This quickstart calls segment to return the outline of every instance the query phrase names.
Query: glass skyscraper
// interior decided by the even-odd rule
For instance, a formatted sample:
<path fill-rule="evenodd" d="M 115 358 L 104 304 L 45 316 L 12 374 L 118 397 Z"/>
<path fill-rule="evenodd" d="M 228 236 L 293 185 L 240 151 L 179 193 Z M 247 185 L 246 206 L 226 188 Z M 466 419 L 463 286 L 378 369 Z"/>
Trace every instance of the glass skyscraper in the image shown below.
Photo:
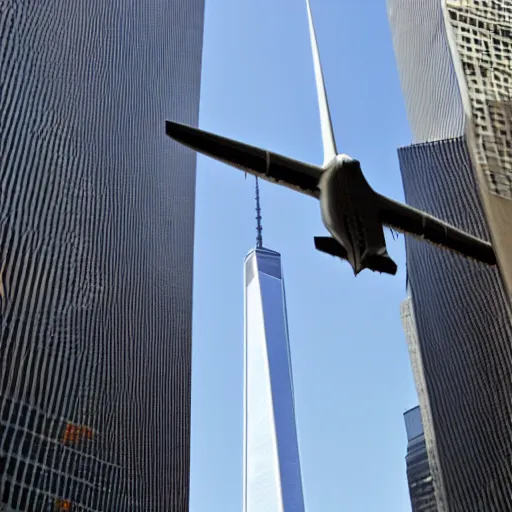
<path fill-rule="evenodd" d="M 414 347 L 413 367 L 425 429 L 425 438 L 439 511 L 462 512 L 489 510 L 510 511 L 512 472 L 512 379 L 512 335 L 510 301 L 503 283 L 510 285 L 509 273 L 511 233 L 510 167 L 508 161 L 512 138 L 505 119 L 512 76 L 510 61 L 510 37 L 506 36 L 510 17 L 501 19 L 496 9 L 506 2 L 462 0 L 387 0 L 398 68 L 413 136 L 413 145 L 399 149 L 399 160 L 407 203 L 437 216 L 477 236 L 489 239 L 491 234 L 497 252 L 502 276 L 497 270 L 413 239 L 406 240 L 409 299 L 403 305 L 402 312 L 410 347 Z M 489 48 L 489 55 L 481 51 L 482 47 Z"/>
<path fill-rule="evenodd" d="M 165 119 L 173 119 L 197 125 L 201 66 L 204 0 L 153 0 L 149 2 L 84 0 L 20 1 L 0 2 L 0 500 L 1 510 L 32 511 L 188 511 L 193 240 L 196 155 L 165 136 Z"/>
<path fill-rule="evenodd" d="M 244 267 L 245 298 L 244 409 L 244 475 L 243 512 L 304 512 L 304 505 L 294 406 L 293 384 L 288 333 L 284 285 L 280 253 L 259 247 L 247 254 Z"/>
<path fill-rule="evenodd" d="M 412 512 L 438 512 L 435 495 L 429 463 L 422 421 L 420 407 L 417 406 L 404 414 L 408 443 L 406 460 L 408 481 Z"/>

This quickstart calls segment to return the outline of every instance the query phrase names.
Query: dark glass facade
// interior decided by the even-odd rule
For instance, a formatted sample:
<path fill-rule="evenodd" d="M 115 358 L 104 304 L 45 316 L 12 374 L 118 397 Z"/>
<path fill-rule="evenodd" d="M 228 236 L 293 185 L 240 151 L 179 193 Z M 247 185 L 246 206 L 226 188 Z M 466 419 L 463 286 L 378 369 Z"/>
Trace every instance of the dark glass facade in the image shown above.
<path fill-rule="evenodd" d="M 407 474 L 412 512 L 438 512 L 432 476 L 430 468 L 420 410 L 419 406 L 408 411 L 404 415 L 408 440 L 406 461 L 407 469 Z"/>
<path fill-rule="evenodd" d="M 0 506 L 8 510 L 139 511 L 188 511 L 193 240 L 194 226 L 195 154 L 165 137 L 166 118 L 196 125 L 198 118 L 204 0 L 153 0 L 149 2 L 80 0 L 24 1 L 0 2 Z"/>

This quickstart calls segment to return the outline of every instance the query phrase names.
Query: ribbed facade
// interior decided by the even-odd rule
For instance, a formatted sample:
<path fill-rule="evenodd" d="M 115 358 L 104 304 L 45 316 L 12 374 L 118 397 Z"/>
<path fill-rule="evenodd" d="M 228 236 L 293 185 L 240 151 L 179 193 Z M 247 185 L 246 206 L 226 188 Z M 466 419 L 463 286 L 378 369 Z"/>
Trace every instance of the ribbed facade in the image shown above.
<path fill-rule="evenodd" d="M 246 256 L 244 270 L 245 293 L 244 420 L 244 471 L 243 512 L 305 512 L 294 405 L 293 383 L 287 322 L 286 303 L 280 253 L 266 249 L 255 249 Z"/>
<path fill-rule="evenodd" d="M 404 415 L 408 440 L 406 461 L 407 469 L 407 474 L 412 512 L 438 512 L 434 489 L 425 440 L 420 407 L 418 406 L 406 412 Z"/>
<path fill-rule="evenodd" d="M 512 3 L 508 0 L 387 0 L 395 54 L 414 143 L 422 143 L 465 136 L 485 215 L 507 293 L 512 301 L 512 54 Z"/>
<path fill-rule="evenodd" d="M 501 114 L 507 107 L 507 84 L 511 85 L 510 48 L 510 2 L 491 0 L 387 0 L 395 52 L 407 110 L 415 144 L 398 151 L 407 203 L 431 213 L 477 236 L 493 240 L 503 281 L 496 270 L 413 239 L 406 239 L 408 274 L 412 302 L 406 308 L 414 319 L 420 365 L 413 366 L 425 428 L 425 439 L 440 511 L 511 511 L 512 481 L 512 338 L 510 303 L 506 294 L 512 291 L 512 202 L 506 198 L 508 163 L 505 145 L 510 149 L 512 139 L 506 116 Z"/>
<path fill-rule="evenodd" d="M 392 29 L 392 36 L 397 66 L 404 95 L 404 99 L 414 143 L 420 143 L 454 138 L 463 135 L 465 127 L 465 116 L 456 73 L 452 61 L 449 44 L 446 33 L 441 0 L 387 0 L 389 21 Z"/>
<path fill-rule="evenodd" d="M 436 484 L 444 486 L 438 492 L 446 497 L 446 510 L 460 512 L 488 510 L 509 511 L 512 476 L 511 423 L 512 405 L 510 398 L 512 394 L 512 329 L 508 305 L 497 270 L 414 239 L 406 239 L 409 282 L 413 303 L 432 428 L 435 434 L 436 452 L 442 477 Z M 407 203 L 439 217 L 479 237 L 488 238 L 467 147 L 464 138 L 410 146 L 398 151 Z"/>
<path fill-rule="evenodd" d="M 30 511 L 48 510 L 99 511 L 188 511 L 193 238 L 194 226 L 195 155 L 165 137 L 166 118 L 197 125 L 203 28 L 203 0 L 153 0 L 149 2 L 81 0 L 6 1 L 0 4 L 0 509 Z"/>

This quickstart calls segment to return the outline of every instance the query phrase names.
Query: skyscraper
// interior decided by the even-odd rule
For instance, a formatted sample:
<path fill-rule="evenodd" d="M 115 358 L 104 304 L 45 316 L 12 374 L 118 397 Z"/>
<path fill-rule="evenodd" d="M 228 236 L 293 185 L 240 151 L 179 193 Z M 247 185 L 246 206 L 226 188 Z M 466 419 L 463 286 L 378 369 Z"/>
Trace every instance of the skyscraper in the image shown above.
<path fill-rule="evenodd" d="M 163 127 L 167 117 L 195 124 L 198 118 L 204 0 L 157 0 L 149 2 L 83 0 L 42 2 L 23 0 L 0 5 L 0 163 L 0 506 L 8 510 L 139 511 L 188 511 L 193 236 L 194 230 L 195 154 L 168 140 Z"/>
<path fill-rule="evenodd" d="M 412 512 L 437 512 L 436 500 L 429 463 L 422 422 L 420 407 L 418 406 L 404 413 L 408 443 L 406 460 L 408 481 Z"/>
<path fill-rule="evenodd" d="M 489 113 L 506 111 L 507 100 L 504 87 L 511 74 L 503 65 L 507 55 L 491 51 L 492 59 L 474 51 L 466 56 L 460 44 L 477 32 L 481 45 L 503 45 L 506 21 L 500 25 L 496 10 L 498 2 L 453 2 L 434 0 L 387 0 L 396 56 L 414 143 L 398 151 L 406 201 L 480 237 L 488 238 L 491 230 L 505 283 L 509 282 L 508 274 L 510 233 L 506 227 L 512 217 L 501 216 L 510 206 L 507 165 L 510 136 Z M 403 312 L 415 319 L 407 334 L 416 338 L 420 364 L 413 364 L 425 429 L 425 436 L 439 509 L 453 511 L 509 510 L 512 476 L 511 415 L 512 329 L 509 297 L 505 291 L 498 271 L 412 239 L 407 239 L 408 290 L 412 299 L 404 304 Z M 474 75 L 460 63 L 465 60 L 474 64 Z M 455 19 L 464 19 L 468 26 L 455 28 Z"/>
<path fill-rule="evenodd" d="M 280 253 L 262 247 L 258 186 L 256 180 L 258 232 L 257 247 L 246 256 L 244 266 L 245 298 L 244 402 L 244 473 L 243 512 L 305 512 L 304 504 L 295 417 L 292 373 L 287 321 L 285 293 Z"/>
<path fill-rule="evenodd" d="M 436 442 L 436 436 L 433 426 L 432 413 L 428 393 L 421 348 L 419 342 L 417 329 L 412 304 L 412 299 L 410 295 L 407 299 L 402 302 L 401 309 L 401 315 L 417 392 L 421 404 L 420 413 L 422 423 L 421 428 L 425 445 L 426 454 L 428 461 L 430 474 L 432 477 L 432 489 L 435 495 L 435 501 L 438 511 L 446 510 L 446 504 L 445 487 L 439 461 L 438 446 Z"/>
<path fill-rule="evenodd" d="M 512 299 L 512 121 L 512 3 L 501 0 L 388 0 L 395 50 L 406 103 L 415 142 L 420 143 L 442 140 L 464 136 L 475 182 L 498 259 L 502 275 L 508 294 Z"/>

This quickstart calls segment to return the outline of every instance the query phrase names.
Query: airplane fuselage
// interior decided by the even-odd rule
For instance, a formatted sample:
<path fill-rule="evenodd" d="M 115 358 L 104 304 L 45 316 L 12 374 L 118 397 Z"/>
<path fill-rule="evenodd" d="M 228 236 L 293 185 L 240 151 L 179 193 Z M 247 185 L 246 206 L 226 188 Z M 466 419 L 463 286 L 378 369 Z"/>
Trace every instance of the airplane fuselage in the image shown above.
<path fill-rule="evenodd" d="M 323 223 L 337 242 L 344 248 L 347 254 L 346 258 L 352 267 L 356 275 L 363 269 L 368 268 L 382 272 L 394 273 L 396 266 L 388 256 L 377 204 L 377 196 L 364 177 L 359 162 L 346 155 L 337 155 L 326 167 L 319 181 L 321 211 Z"/>
<path fill-rule="evenodd" d="M 319 183 L 322 221 L 333 237 L 347 252 L 347 259 L 356 274 L 361 270 L 361 245 L 359 241 L 361 237 L 361 224 L 358 220 L 357 209 L 350 191 L 352 187 L 351 175 L 359 166 L 359 162 L 346 155 L 337 155 L 328 165 L 321 177 Z"/>

